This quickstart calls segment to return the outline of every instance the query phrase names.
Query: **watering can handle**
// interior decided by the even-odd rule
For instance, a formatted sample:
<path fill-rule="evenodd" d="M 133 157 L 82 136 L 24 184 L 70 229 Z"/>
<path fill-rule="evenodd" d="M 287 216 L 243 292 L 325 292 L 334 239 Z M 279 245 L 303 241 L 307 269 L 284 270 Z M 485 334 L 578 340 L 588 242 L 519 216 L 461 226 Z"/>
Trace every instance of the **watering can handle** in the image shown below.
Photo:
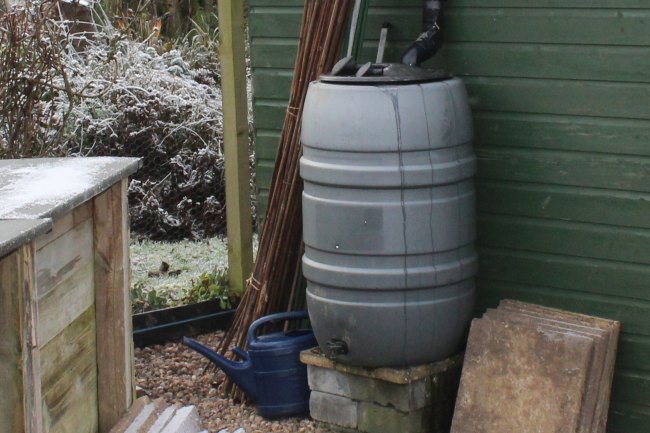
<path fill-rule="evenodd" d="M 253 322 L 250 327 L 248 331 L 248 341 L 249 343 L 257 339 L 255 335 L 256 331 L 261 327 L 267 324 L 272 322 L 305 319 L 309 318 L 308 312 L 305 310 L 299 310 L 301 311 L 296 311 L 277 313 L 262 317 Z"/>

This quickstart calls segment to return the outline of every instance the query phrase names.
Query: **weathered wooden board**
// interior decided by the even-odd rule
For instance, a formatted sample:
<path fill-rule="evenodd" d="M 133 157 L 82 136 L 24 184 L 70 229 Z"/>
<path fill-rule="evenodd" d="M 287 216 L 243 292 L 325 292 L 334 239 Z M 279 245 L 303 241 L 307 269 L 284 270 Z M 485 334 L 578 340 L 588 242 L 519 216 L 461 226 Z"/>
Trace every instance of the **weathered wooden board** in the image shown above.
<path fill-rule="evenodd" d="M 38 324 L 39 346 L 43 347 L 78 318 L 81 314 L 94 304 L 95 300 L 93 266 L 91 262 L 80 268 L 76 273 L 58 285 L 38 300 L 39 323 Z"/>
<path fill-rule="evenodd" d="M 510 249 L 482 247 L 479 251 L 479 258 L 482 278 L 499 280 L 513 283 L 532 284 L 538 284 L 547 287 L 589 293 L 594 293 L 611 296 L 620 296 L 650 301 L 650 287 L 648 283 L 650 279 L 650 269 L 645 265 L 633 264 L 586 258 L 582 258 Z"/>
<path fill-rule="evenodd" d="M 0 327 L 3 331 L 0 341 L 0 381 L 3 385 L 3 391 L 0 395 L 0 423 L 0 432 L 22 432 L 24 428 L 23 395 L 25 391 L 21 371 L 23 356 L 23 341 L 21 331 L 22 318 L 20 313 L 22 304 L 20 288 L 21 284 L 19 272 L 20 258 L 20 254 L 16 252 L 0 259 Z"/>
<path fill-rule="evenodd" d="M 600 225 L 518 217 L 510 217 L 494 215 L 478 215 L 478 235 L 481 246 L 507 248 L 587 258 L 599 259 L 642 264 L 650 264 L 650 250 L 647 245 L 650 240 L 650 231 L 645 229 L 623 229 L 613 226 Z"/>
<path fill-rule="evenodd" d="M 98 407 L 97 390 L 97 367 L 96 330 L 94 306 L 90 306 L 75 320 L 41 349 L 41 367 L 44 404 L 44 423 L 47 433 L 90 432 L 97 432 Z"/>
<path fill-rule="evenodd" d="M 67 214 L 57 218 L 53 225 L 52 230 L 34 240 L 34 248 L 37 252 L 44 247 L 70 231 L 83 222 L 92 217 L 92 207 L 89 201 L 77 207 Z"/>
<path fill-rule="evenodd" d="M 446 10 L 445 21 L 446 33 L 449 41 L 501 42 L 562 44 L 637 45 L 639 40 L 650 40 L 650 30 L 646 24 L 650 16 L 648 9 L 625 10 L 592 8 L 588 9 L 567 9 L 557 10 L 541 8 L 456 8 L 449 6 Z M 298 36 L 302 6 L 273 7 L 267 6 L 258 6 L 253 9 L 250 22 L 250 31 L 257 37 L 275 37 L 294 38 Z M 401 5 L 397 7 L 369 8 L 366 26 L 365 39 L 377 39 L 382 23 L 388 19 L 393 25 L 391 29 L 392 39 L 413 39 L 418 36 L 421 7 L 406 7 Z M 619 31 L 623 27 L 625 32 Z"/>
<path fill-rule="evenodd" d="M 93 253 L 92 220 L 87 219 L 61 235 L 53 241 L 36 251 L 35 260 L 37 283 L 37 292 L 40 299 L 50 291 L 76 274 L 80 270 L 92 265 Z M 92 285 L 86 289 L 92 292 Z"/>
<path fill-rule="evenodd" d="M 646 120 L 582 117 L 577 116 L 490 112 L 476 112 L 473 116 L 476 138 L 482 146 L 499 146 L 532 149 L 537 148 L 541 149 L 575 151 L 629 155 L 650 156 L 650 122 Z"/>
<path fill-rule="evenodd" d="M 496 181 L 484 180 L 476 184 L 477 211 L 482 213 L 518 216 L 613 225 L 623 227 L 650 229 L 650 194 L 639 192 L 617 191 L 593 188 L 524 183 L 511 181 Z"/>
<path fill-rule="evenodd" d="M 124 179 L 93 200 L 95 259 L 96 320 L 98 324 L 97 335 L 97 358 L 99 414 L 99 433 L 107 433 L 132 404 L 134 393 L 133 349 L 129 281 L 129 239 L 127 191 L 128 187 L 128 179 Z"/>
<path fill-rule="evenodd" d="M 0 259 L 0 329 L 2 333 L 0 340 L 0 380 L 3 385 L 3 391 L 0 395 L 0 432 L 39 433 L 44 431 L 42 427 L 40 353 L 38 346 L 36 327 L 38 316 L 36 305 L 35 280 L 33 270 L 33 247 L 29 243 L 10 255 Z"/>
<path fill-rule="evenodd" d="M 643 83 L 620 83 L 592 81 L 578 81 L 540 79 L 532 80 L 524 78 L 506 78 L 466 77 L 465 81 L 473 110 L 488 111 L 551 114 L 622 118 L 635 119 L 650 119 L 650 108 L 647 103 L 650 93 L 650 85 Z"/>
<path fill-rule="evenodd" d="M 626 333 L 650 336 L 650 324 L 647 319 L 650 314 L 650 302 L 643 301 L 627 298 L 606 296 L 544 287 L 519 284 L 493 280 L 488 280 L 479 278 L 476 283 L 481 294 L 477 299 L 477 308 L 480 312 L 487 308 L 494 307 L 504 298 L 510 298 L 586 314 L 591 314 L 621 322 L 621 329 Z M 622 347 L 619 351 L 619 355 L 624 356 Z M 640 351 L 636 353 L 644 353 Z"/>

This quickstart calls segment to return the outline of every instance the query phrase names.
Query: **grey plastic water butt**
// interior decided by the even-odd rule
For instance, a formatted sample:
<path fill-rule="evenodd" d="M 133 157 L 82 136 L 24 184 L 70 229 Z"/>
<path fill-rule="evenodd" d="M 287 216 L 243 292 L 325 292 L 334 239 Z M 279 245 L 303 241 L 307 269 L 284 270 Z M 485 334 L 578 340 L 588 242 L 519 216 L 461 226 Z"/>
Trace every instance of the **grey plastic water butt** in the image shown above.
<path fill-rule="evenodd" d="M 459 351 L 472 316 L 475 290 L 473 277 L 476 273 L 474 188 L 472 179 L 477 165 L 471 144 L 473 136 L 467 95 L 462 83 L 458 78 L 441 79 L 432 76 L 431 80 L 381 80 L 376 77 L 342 80 L 338 77 L 311 83 L 304 107 L 301 139 L 304 147 L 299 169 L 304 180 L 303 205 L 304 242 L 303 273 L 307 280 L 307 302 L 312 325 L 319 345 L 325 354 L 343 363 L 370 367 L 414 365 L 443 359 Z"/>

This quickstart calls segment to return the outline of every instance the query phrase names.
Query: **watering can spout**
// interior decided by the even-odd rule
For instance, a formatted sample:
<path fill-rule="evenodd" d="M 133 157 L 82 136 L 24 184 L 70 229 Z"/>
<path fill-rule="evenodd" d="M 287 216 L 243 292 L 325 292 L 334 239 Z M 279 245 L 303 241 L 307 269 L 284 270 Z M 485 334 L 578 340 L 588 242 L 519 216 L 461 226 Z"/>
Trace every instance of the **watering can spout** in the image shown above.
<path fill-rule="evenodd" d="M 207 358 L 214 363 L 226 373 L 253 401 L 257 401 L 257 389 L 251 360 L 248 353 L 239 348 L 235 348 L 231 351 L 243 360 L 239 362 L 230 360 L 212 350 L 195 340 L 187 337 L 183 337 L 183 344 L 189 347 Z"/>

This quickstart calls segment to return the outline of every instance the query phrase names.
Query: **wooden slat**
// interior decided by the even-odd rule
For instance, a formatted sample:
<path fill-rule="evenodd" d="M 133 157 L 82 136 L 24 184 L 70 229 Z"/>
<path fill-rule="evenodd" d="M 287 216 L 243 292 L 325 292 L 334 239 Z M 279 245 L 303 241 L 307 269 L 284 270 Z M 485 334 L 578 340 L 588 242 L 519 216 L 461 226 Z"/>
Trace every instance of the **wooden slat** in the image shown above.
<path fill-rule="evenodd" d="M 483 180 L 476 183 L 477 211 L 484 213 L 540 218 L 613 225 L 623 227 L 650 229 L 650 194 L 589 188 L 561 186 L 504 181 L 495 181 Z"/>
<path fill-rule="evenodd" d="M 80 269 L 93 264 L 93 235 L 92 230 L 93 224 L 91 219 L 87 219 L 78 225 L 71 228 L 36 252 L 35 259 L 37 282 L 37 291 L 39 298 L 44 296 L 58 285 L 74 275 Z M 86 289 L 92 292 L 92 284 Z"/>
<path fill-rule="evenodd" d="M 289 96 L 289 90 L 292 80 L 293 74 L 291 69 L 274 69 L 266 68 L 254 70 L 253 87 L 258 98 L 273 99 L 288 100 Z"/>
<path fill-rule="evenodd" d="M 635 404 L 642 401 L 647 401 L 650 397 L 650 373 L 646 372 L 639 372 L 620 370 L 615 374 L 612 390 L 612 400 L 619 402 Z"/>
<path fill-rule="evenodd" d="M 620 369 L 624 369 L 646 371 L 650 371 L 650 366 L 647 361 L 650 357 L 650 337 L 646 336 L 636 335 L 627 333 L 623 333 L 619 340 L 619 347 L 616 362 L 616 367 Z"/>
<path fill-rule="evenodd" d="M 257 175 L 256 180 L 263 185 L 269 185 L 273 174 L 274 168 L 274 161 L 264 160 L 259 160 L 257 163 Z"/>
<path fill-rule="evenodd" d="M 46 234 L 41 236 L 34 240 L 34 247 L 37 252 L 45 246 L 57 239 L 61 236 L 88 219 L 92 216 L 92 207 L 91 202 L 88 201 L 75 208 L 73 211 L 66 214 L 54 221 L 52 230 Z"/>
<path fill-rule="evenodd" d="M 473 8 L 449 8 L 446 12 L 446 27 L 450 41 L 507 42 L 521 42 L 563 44 L 567 43 L 591 45 L 641 45 L 650 39 L 650 28 L 647 24 L 650 12 L 646 4 L 646 9 L 619 10 L 613 9 L 555 9 L 539 8 L 532 9 L 517 8 L 489 9 Z"/>
<path fill-rule="evenodd" d="M 633 120 L 532 114 L 475 112 L 473 116 L 476 137 L 482 146 L 505 146 L 532 149 L 536 148 L 547 149 L 607 153 L 622 155 L 650 156 L 650 122 L 646 120 Z"/>
<path fill-rule="evenodd" d="M 14 253 L 0 260 L 0 310 L 2 314 L 0 318 L 0 330 L 2 334 L 0 345 L 0 378 L 3 384 L 3 391 L 0 395 L 0 408 L 3 414 L 0 418 L 0 431 L 27 433 L 43 433 L 41 402 L 40 352 L 38 348 L 38 338 L 36 327 L 38 316 L 36 305 L 35 281 L 33 269 L 33 247 L 31 243 L 20 248 Z"/>
<path fill-rule="evenodd" d="M 91 306 L 41 349 L 41 366 L 44 402 L 44 422 L 47 433 L 84 432 L 96 432 L 98 420 L 96 331 L 94 306 Z"/>
<path fill-rule="evenodd" d="M 608 433 L 634 433 L 644 431 L 645 427 L 650 425 L 650 409 L 647 405 L 637 404 L 633 405 L 623 403 L 613 402 L 610 407 L 608 422 Z"/>
<path fill-rule="evenodd" d="M 510 298 L 543 305 L 620 321 L 622 330 L 626 333 L 632 333 L 650 337 L 650 322 L 646 319 L 650 313 L 650 302 L 626 298 L 614 297 L 563 290 L 539 286 L 533 286 L 479 278 L 476 283 L 480 295 L 477 299 L 477 311 L 482 311 L 488 308 L 494 308 L 501 299 Z"/>
<path fill-rule="evenodd" d="M 538 284 L 546 287 L 606 295 L 633 298 L 650 302 L 650 267 L 643 265 L 630 264 L 600 260 L 571 257 L 506 249 L 481 248 L 479 256 L 481 273 L 481 278 L 491 279 L 533 285 Z"/>
<path fill-rule="evenodd" d="M 253 68 L 280 68 L 293 69 L 296 55 L 298 42 L 297 39 L 285 38 L 276 39 L 270 38 L 256 38 L 251 41 L 251 64 Z M 255 77 L 255 72 L 252 76 Z"/>
<path fill-rule="evenodd" d="M 515 217 L 480 214 L 478 218 L 478 242 L 480 246 L 507 248 L 535 252 L 642 264 L 650 264 L 650 230 L 640 229 L 626 229 L 610 226 Z"/>
<path fill-rule="evenodd" d="M 464 81 L 467 86 L 472 108 L 479 111 L 490 111 L 588 116 L 625 118 L 632 119 L 650 119 L 650 105 L 646 102 L 650 96 L 650 84 L 592 82 L 590 81 L 538 80 L 506 78 L 479 78 L 467 77 Z"/>
<path fill-rule="evenodd" d="M 601 188 L 628 191 L 650 192 L 650 158 L 601 154 L 509 148 L 477 146 L 476 150 L 478 158 L 478 178 L 490 180 L 507 180 L 511 181 Z"/>
<path fill-rule="evenodd" d="M 93 263 L 91 262 L 76 268 L 73 274 L 43 296 L 39 297 L 38 304 L 39 324 L 38 322 L 39 347 L 43 347 L 58 334 L 65 329 L 90 307 L 94 305 L 95 299 Z M 92 224 L 89 230 L 92 238 Z"/>
<path fill-rule="evenodd" d="M 274 161 L 277 155 L 277 151 L 279 143 L 280 131 L 272 130 L 258 130 L 256 132 L 256 158 L 259 160 L 263 160 Z"/>
<path fill-rule="evenodd" d="M 257 99 L 254 105 L 254 116 L 257 128 L 272 129 L 279 129 L 283 123 L 286 112 L 288 101 L 269 100 Z"/>
<path fill-rule="evenodd" d="M 24 393 L 22 371 L 23 347 L 21 311 L 23 304 L 20 294 L 20 255 L 17 251 L 0 259 L 0 378 L 3 390 L 0 394 L 0 420 L 0 432 L 23 432 L 25 423 L 23 404 L 23 397 Z"/>
<path fill-rule="evenodd" d="M 124 179 L 104 193 L 93 199 L 95 259 L 95 277 L 97 336 L 98 403 L 99 407 L 99 433 L 106 433 L 126 411 L 133 401 L 134 390 L 133 369 L 133 350 L 129 280 L 129 240 L 127 192 L 127 179 Z"/>
<path fill-rule="evenodd" d="M 650 30 L 646 24 L 650 16 L 650 9 L 563 9 L 533 8 L 461 8 L 447 7 L 445 14 L 445 32 L 448 41 L 495 42 L 637 46 L 650 39 Z M 297 38 L 302 10 L 301 6 L 289 7 L 258 6 L 253 8 L 250 23 L 250 33 L 256 37 L 276 37 Z M 388 19 L 393 25 L 391 29 L 391 40 L 413 40 L 420 30 L 418 24 L 422 9 L 416 5 L 409 7 L 377 7 L 369 9 L 366 24 L 366 39 L 378 38 L 379 30 L 383 22 Z"/>
<path fill-rule="evenodd" d="M 650 47 L 644 46 L 629 47 L 586 45 L 550 45 L 538 44 L 449 42 L 435 58 L 435 64 L 444 65 L 450 72 L 479 76 L 588 80 L 623 82 L 650 82 Z"/>

